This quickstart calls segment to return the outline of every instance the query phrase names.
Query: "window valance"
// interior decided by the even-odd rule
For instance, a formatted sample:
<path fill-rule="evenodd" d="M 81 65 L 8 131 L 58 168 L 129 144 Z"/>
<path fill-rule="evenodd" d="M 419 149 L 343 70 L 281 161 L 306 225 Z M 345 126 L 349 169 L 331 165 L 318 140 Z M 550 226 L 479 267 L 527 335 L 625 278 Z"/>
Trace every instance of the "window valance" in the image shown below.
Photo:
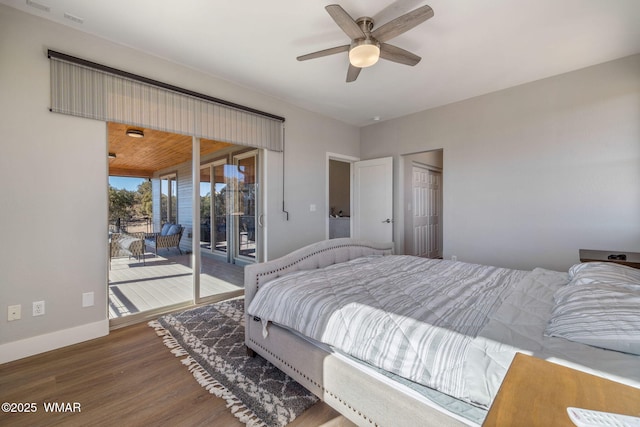
<path fill-rule="evenodd" d="M 175 133 L 191 135 L 203 138 L 277 151 L 283 151 L 283 126 L 284 118 L 257 110 L 177 87 L 61 53 L 48 50 L 51 67 L 51 111 L 59 113 L 150 128 Z"/>

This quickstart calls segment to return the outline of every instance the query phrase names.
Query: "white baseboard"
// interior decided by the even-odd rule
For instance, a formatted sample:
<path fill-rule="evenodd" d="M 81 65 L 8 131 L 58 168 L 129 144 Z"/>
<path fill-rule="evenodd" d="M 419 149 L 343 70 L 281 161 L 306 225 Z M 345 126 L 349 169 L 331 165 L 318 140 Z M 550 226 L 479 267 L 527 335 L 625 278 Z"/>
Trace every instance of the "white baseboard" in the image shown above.
<path fill-rule="evenodd" d="M 33 337 L 28 338 L 0 345 L 0 364 L 5 363 L 49 351 L 108 335 L 109 331 L 109 321 L 106 319 L 100 321 Z"/>

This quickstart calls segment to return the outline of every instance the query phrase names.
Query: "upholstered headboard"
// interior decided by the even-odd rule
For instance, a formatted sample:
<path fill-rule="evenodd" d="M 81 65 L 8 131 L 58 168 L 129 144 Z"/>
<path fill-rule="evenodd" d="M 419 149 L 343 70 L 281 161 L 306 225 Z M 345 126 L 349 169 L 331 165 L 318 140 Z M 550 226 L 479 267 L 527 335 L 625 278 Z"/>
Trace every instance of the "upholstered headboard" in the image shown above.
<path fill-rule="evenodd" d="M 389 255 L 393 253 L 393 242 L 377 243 L 347 238 L 340 238 L 318 242 L 296 250 L 280 258 L 268 262 L 248 265 L 244 268 L 245 304 L 250 302 L 261 284 L 290 272 L 301 270 L 311 270 L 324 267 L 364 256 L 377 254 L 384 255 Z"/>

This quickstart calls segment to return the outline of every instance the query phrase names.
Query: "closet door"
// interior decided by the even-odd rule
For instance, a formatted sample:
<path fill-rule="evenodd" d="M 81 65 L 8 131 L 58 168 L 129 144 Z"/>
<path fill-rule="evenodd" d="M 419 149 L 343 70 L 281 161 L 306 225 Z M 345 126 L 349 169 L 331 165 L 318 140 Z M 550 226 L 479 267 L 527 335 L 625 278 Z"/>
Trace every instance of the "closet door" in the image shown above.
<path fill-rule="evenodd" d="M 441 172 L 417 165 L 413 165 L 412 169 L 413 219 L 412 225 L 413 235 L 412 233 L 413 242 L 412 255 L 430 258 L 438 258 L 442 256 L 442 239 L 441 218 L 442 204 L 441 181 Z"/>

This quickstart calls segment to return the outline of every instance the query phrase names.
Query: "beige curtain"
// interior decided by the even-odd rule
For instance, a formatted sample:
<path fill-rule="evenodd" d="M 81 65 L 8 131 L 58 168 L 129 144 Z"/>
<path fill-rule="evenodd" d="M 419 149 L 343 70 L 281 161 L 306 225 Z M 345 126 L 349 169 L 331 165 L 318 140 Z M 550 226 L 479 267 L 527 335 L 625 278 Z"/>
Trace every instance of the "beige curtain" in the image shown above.
<path fill-rule="evenodd" d="M 109 67 L 98 68 L 69 61 L 50 53 L 51 75 L 51 111 L 59 113 L 106 121 L 123 123 L 175 133 L 191 135 L 203 138 L 277 151 L 282 151 L 283 119 L 266 113 L 262 114 L 242 107 L 238 108 L 142 81 L 106 71 Z"/>

